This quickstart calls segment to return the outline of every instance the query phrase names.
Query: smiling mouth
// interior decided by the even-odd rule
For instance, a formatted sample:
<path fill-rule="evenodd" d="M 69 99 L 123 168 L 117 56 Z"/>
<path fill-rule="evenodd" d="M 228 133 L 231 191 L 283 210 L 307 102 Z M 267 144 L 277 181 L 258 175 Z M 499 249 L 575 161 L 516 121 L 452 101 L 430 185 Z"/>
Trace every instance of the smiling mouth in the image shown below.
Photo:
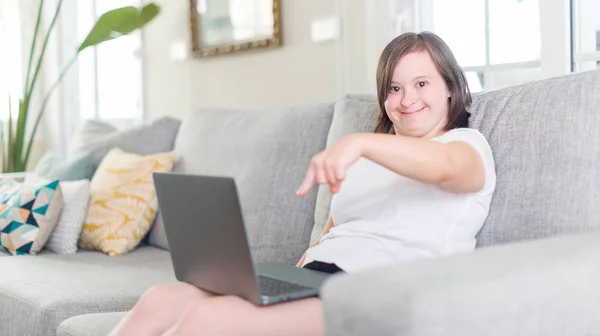
<path fill-rule="evenodd" d="M 423 111 L 423 110 L 425 107 L 425 106 L 419 109 L 414 111 L 410 111 L 400 112 L 401 114 L 405 116 L 409 116 L 416 113 Z"/>

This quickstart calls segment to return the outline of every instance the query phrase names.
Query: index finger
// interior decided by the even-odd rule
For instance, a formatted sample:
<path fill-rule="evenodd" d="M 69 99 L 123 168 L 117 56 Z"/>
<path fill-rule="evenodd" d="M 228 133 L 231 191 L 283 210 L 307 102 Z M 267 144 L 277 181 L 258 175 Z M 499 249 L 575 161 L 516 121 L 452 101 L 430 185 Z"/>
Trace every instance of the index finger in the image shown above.
<path fill-rule="evenodd" d="M 311 165 L 308 170 L 306 174 L 305 178 L 298 190 L 297 190 L 296 194 L 300 196 L 305 196 L 308 192 L 314 183 L 315 181 L 315 176 L 312 165 Z"/>

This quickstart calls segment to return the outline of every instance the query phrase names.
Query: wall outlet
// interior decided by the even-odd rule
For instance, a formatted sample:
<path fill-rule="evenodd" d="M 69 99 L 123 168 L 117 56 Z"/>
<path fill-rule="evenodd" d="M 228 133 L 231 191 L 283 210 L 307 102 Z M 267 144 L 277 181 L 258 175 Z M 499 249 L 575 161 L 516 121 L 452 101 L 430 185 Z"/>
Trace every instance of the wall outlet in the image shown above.
<path fill-rule="evenodd" d="M 311 24 L 311 39 L 313 43 L 321 43 L 337 39 L 339 35 L 339 31 L 340 21 L 338 17 L 331 17 L 315 20 Z"/>
<path fill-rule="evenodd" d="M 170 46 L 169 51 L 169 57 L 173 60 L 177 61 L 181 61 L 186 60 L 189 56 L 189 52 L 187 43 L 184 41 L 181 40 L 173 42 Z"/>

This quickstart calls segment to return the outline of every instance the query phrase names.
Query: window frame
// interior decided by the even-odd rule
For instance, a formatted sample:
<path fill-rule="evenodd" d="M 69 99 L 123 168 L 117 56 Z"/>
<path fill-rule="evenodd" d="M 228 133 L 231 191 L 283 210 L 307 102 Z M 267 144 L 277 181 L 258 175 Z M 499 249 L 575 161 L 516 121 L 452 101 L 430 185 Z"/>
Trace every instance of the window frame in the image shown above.
<path fill-rule="evenodd" d="M 498 64 L 492 64 L 490 60 L 491 49 L 490 44 L 490 0 L 484 0 L 485 41 L 485 66 L 466 66 L 462 68 L 466 72 L 476 72 L 484 74 L 483 91 L 499 89 L 494 80 L 494 75 L 500 71 L 509 70 L 541 68 L 539 79 L 563 75 L 572 72 L 571 20 L 571 0 L 540 0 L 539 13 L 540 17 L 541 49 L 540 59 L 522 62 L 514 62 Z M 433 0 L 414 0 L 418 19 L 415 27 L 416 31 L 433 30 L 433 18 L 428 18 L 426 12 L 433 9 Z"/>
<path fill-rule="evenodd" d="M 600 37 L 597 30 L 593 33 L 596 35 L 596 50 L 591 52 L 581 52 L 578 44 L 581 37 L 581 15 L 582 2 L 591 2 L 596 0 L 571 0 L 572 42 L 572 52 L 573 56 L 572 61 L 572 68 L 573 72 L 584 71 L 594 69 L 599 69 L 598 65 L 592 68 L 581 68 L 582 63 L 593 62 L 597 64 L 600 63 L 600 50 L 598 47 Z M 595 13 L 588 11 L 596 21 L 600 21 L 600 17 L 595 17 L 596 15 L 600 15 L 600 4 L 597 4 L 598 8 L 598 13 Z"/>
<path fill-rule="evenodd" d="M 87 71 L 92 71 L 93 82 L 92 84 L 94 97 L 92 119 L 106 122 L 112 124 L 118 128 L 130 127 L 143 122 L 146 118 L 145 99 L 146 99 L 145 72 L 144 63 L 145 65 L 144 48 L 144 37 L 143 30 L 138 30 L 128 35 L 128 37 L 135 36 L 139 41 L 139 49 L 134 54 L 138 60 L 138 64 L 140 71 L 140 75 L 137 81 L 139 84 L 139 98 L 138 116 L 130 118 L 106 118 L 101 115 L 99 76 L 98 74 L 100 65 L 98 49 L 104 45 L 90 47 L 90 50 L 84 50 L 91 53 L 92 69 L 87 69 Z M 72 107 L 70 111 L 78 111 L 78 113 L 70 113 L 74 116 L 73 121 L 78 120 L 73 124 L 78 124 L 83 120 L 85 115 L 82 111 L 82 106 L 79 101 L 79 94 L 81 88 L 79 84 L 79 71 L 85 71 L 78 64 L 72 68 L 73 76 L 78 78 L 73 80 L 73 85 L 69 86 L 71 92 L 77 92 L 77 105 Z M 81 32 L 77 22 L 77 14 L 65 19 L 67 25 L 76 32 L 75 36 Z M 97 3 L 103 0 L 84 0 L 89 2 L 94 20 L 97 20 L 100 14 L 97 10 L 98 6 Z M 142 4 L 141 0 L 131 0 L 126 3 L 119 4 L 119 6 L 133 5 L 138 6 Z M 79 7 L 80 1 L 73 1 L 74 12 L 79 14 Z M 76 130 L 72 129 L 69 136 L 73 135 Z"/>
<path fill-rule="evenodd" d="M 372 81 L 375 77 L 377 61 L 381 52 L 390 40 L 402 33 L 412 31 L 420 31 L 432 26 L 431 21 L 418 14 L 434 4 L 432 0 L 383 0 L 373 1 L 365 0 L 349 3 L 344 0 L 337 0 L 337 10 L 341 20 L 341 28 L 343 33 L 336 45 L 336 57 L 340 58 L 338 65 L 338 90 L 339 94 L 350 91 L 374 93 Z M 531 78 L 534 80 L 561 76 L 573 72 L 572 19 L 572 0 L 540 0 L 540 9 L 541 56 L 539 60 L 524 62 L 489 65 L 482 67 L 464 67 L 465 71 L 472 71 L 488 73 L 484 81 L 484 91 L 498 89 L 488 79 L 493 78 L 493 74 L 500 71 L 518 69 L 541 69 Z M 349 52 L 361 46 L 364 54 Z M 362 14 L 364 18 L 364 24 L 358 20 Z M 357 65 L 364 70 L 356 72 Z M 489 23 L 489 18 L 485 20 Z"/>

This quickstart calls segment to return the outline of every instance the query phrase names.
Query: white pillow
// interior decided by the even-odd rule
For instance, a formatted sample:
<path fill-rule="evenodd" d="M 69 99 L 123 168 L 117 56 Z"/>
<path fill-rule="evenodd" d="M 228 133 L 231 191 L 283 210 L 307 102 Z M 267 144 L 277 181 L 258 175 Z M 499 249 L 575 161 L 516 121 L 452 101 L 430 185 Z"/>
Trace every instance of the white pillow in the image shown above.
<path fill-rule="evenodd" d="M 88 179 L 75 181 L 61 181 L 60 184 L 62 189 L 63 199 L 63 206 L 56 225 L 43 249 L 45 249 L 60 254 L 75 254 L 78 249 L 78 242 L 83 226 L 89 204 L 91 192 L 90 189 L 90 181 Z M 33 174 L 29 174 L 26 179 L 27 181 L 41 179 Z"/>

